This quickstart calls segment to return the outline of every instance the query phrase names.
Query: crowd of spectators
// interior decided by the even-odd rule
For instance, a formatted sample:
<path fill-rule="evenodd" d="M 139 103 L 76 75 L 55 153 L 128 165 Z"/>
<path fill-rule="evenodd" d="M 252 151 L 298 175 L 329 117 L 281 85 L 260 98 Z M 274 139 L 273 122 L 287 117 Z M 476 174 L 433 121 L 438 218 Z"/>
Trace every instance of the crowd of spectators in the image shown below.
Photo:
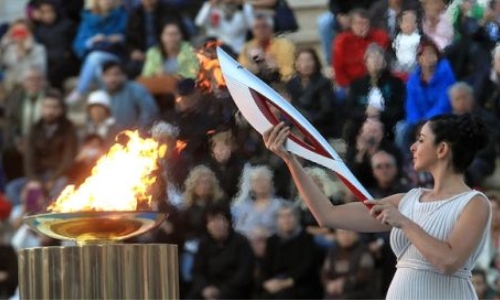
<path fill-rule="evenodd" d="M 288 38 L 288 32 L 275 31 L 276 0 L 29 0 L 24 18 L 0 25 L 0 235 L 0 298 L 13 296 L 17 285 L 16 251 L 20 248 L 53 245 L 61 243 L 38 235 L 22 224 L 22 216 L 43 212 L 67 183 L 81 184 L 121 131 L 136 130 L 169 146 L 166 158 L 161 160 L 160 192 L 155 200 L 160 210 L 169 213 L 169 219 L 155 230 L 129 242 L 144 243 L 171 243 L 179 246 L 181 293 L 182 298 L 214 299 L 257 298 L 273 299 L 310 298 L 342 299 L 383 297 L 395 271 L 396 259 L 389 246 L 389 234 L 364 234 L 320 227 L 300 199 L 283 162 L 265 149 L 260 136 L 240 115 L 224 83 L 215 50 L 219 46 L 274 89 L 302 113 L 335 148 L 358 179 L 376 199 L 419 186 L 432 186 L 428 175 L 412 170 L 409 148 L 421 123 L 438 114 L 476 114 L 486 121 L 491 130 L 491 144 L 479 153 L 466 173 L 466 182 L 473 188 L 485 191 L 493 206 L 492 235 L 473 273 L 473 281 L 480 299 L 500 299 L 500 191 L 484 186 L 485 180 L 495 172 L 500 150 L 500 5 L 500 0 L 461 0 L 449 10 L 447 0 L 329 0 L 329 9 L 317 19 L 323 54 L 310 47 L 299 48 Z M 335 205 L 356 200 L 332 173 L 304 160 L 311 177 Z M 277 118 L 287 121 L 286 117 L 273 110 Z"/>

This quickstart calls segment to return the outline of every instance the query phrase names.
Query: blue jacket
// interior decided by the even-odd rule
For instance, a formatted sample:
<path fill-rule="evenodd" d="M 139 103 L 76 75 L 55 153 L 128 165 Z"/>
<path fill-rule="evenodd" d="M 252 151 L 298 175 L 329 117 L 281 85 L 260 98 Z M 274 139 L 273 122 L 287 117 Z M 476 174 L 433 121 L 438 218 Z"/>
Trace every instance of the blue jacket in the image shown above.
<path fill-rule="evenodd" d="M 407 83 L 407 97 L 405 109 L 406 113 L 406 120 L 409 125 L 414 125 L 422 121 L 425 121 L 439 114 L 451 113 L 452 111 L 450 100 L 448 96 L 448 88 L 455 83 L 455 76 L 447 59 L 441 59 L 437 64 L 435 72 L 433 76 L 428 84 L 423 83 L 421 79 L 421 68 L 419 67 L 410 77 Z"/>
<path fill-rule="evenodd" d="M 73 43 L 73 50 L 79 58 L 83 58 L 91 48 L 90 39 L 98 34 L 102 34 L 106 36 L 117 34 L 124 36 L 127 22 L 127 13 L 121 8 L 116 8 L 109 13 L 108 15 L 104 16 L 96 14 L 88 10 L 82 11 L 82 19 L 75 39 Z"/>
<path fill-rule="evenodd" d="M 126 81 L 123 85 L 121 89 L 114 93 L 109 93 L 111 97 L 111 108 L 112 114 L 115 119 L 118 130 L 133 129 L 146 129 L 154 123 L 158 118 L 159 111 L 156 102 L 144 87 L 132 81 Z"/>

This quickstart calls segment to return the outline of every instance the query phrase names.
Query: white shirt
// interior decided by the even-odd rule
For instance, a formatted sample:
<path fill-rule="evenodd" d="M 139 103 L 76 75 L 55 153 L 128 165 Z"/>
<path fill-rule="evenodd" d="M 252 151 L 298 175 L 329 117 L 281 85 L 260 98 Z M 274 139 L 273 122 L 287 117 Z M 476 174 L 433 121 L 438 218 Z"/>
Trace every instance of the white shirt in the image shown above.
<path fill-rule="evenodd" d="M 393 42 L 393 47 L 395 51 L 397 60 L 400 67 L 405 71 L 410 71 L 416 66 L 417 62 L 417 56 L 418 46 L 420 42 L 421 35 L 416 31 L 409 35 L 401 33 L 398 34 Z"/>

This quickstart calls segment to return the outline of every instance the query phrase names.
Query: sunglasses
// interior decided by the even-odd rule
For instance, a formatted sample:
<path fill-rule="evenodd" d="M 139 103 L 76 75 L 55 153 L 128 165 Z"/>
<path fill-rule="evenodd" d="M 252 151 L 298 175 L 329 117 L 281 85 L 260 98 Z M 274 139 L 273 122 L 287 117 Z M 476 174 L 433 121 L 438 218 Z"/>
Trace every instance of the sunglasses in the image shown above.
<path fill-rule="evenodd" d="M 395 166 L 393 163 L 379 163 L 381 164 L 377 164 L 372 167 L 375 169 L 386 169 L 391 168 Z"/>

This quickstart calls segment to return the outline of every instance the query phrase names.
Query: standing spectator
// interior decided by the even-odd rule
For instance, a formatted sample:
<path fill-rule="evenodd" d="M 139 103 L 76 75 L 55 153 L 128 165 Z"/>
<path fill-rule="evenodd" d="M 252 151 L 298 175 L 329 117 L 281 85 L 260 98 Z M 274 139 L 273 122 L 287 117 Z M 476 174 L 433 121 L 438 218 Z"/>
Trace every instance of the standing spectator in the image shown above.
<path fill-rule="evenodd" d="M 448 46 L 452 43 L 454 35 L 454 30 L 453 25 L 446 12 L 445 0 L 422 0 L 423 8 L 423 12 L 424 12 L 422 25 L 423 33 L 433 41 L 437 46 L 440 52 L 442 51 Z"/>
<path fill-rule="evenodd" d="M 159 42 L 158 37 L 162 29 L 165 22 L 181 22 L 181 16 L 173 7 L 161 0 L 140 0 L 138 5 L 130 12 L 127 24 L 126 33 L 126 42 L 128 58 L 127 69 L 127 74 L 133 79 L 141 73 L 146 56 L 146 51 L 152 47 L 157 46 Z M 183 36 L 188 36 L 183 28 Z"/>
<path fill-rule="evenodd" d="M 204 3 L 195 20 L 195 24 L 203 29 L 206 36 L 216 38 L 226 45 L 230 46 L 232 51 L 239 53 L 243 47 L 247 34 L 253 23 L 253 11 L 252 4 L 236 0 L 211 0 Z"/>
<path fill-rule="evenodd" d="M 17 179 L 12 181 L 7 185 L 6 192 L 7 197 L 17 204 L 21 203 L 20 197 L 21 193 L 25 186 L 40 187 L 45 195 L 54 196 L 62 189 L 64 182 L 64 176 L 72 164 L 77 151 L 78 143 L 76 130 L 72 123 L 66 118 L 64 103 L 61 94 L 56 91 L 50 91 L 43 97 L 41 112 L 41 119 L 31 127 L 27 142 L 24 163 L 26 177 Z"/>
<path fill-rule="evenodd" d="M 138 128 L 144 130 L 153 124 L 158 117 L 158 108 L 154 100 L 144 87 L 134 82 L 127 80 L 123 65 L 115 61 L 110 61 L 103 64 L 102 68 L 103 74 L 104 88 L 111 98 L 111 111 L 112 115 L 116 120 L 116 129 L 120 130 Z"/>
<path fill-rule="evenodd" d="M 388 68 L 388 64 L 385 57 L 385 52 L 383 48 L 376 44 L 370 44 L 367 49 L 364 58 L 368 74 L 360 78 L 353 81 L 349 88 L 350 92 L 346 104 L 346 113 L 349 118 L 353 118 L 361 120 L 366 117 L 379 119 L 384 125 L 385 132 L 392 141 L 394 128 L 397 122 L 404 118 L 405 86 L 402 80 L 392 75 Z"/>
<path fill-rule="evenodd" d="M 403 73 L 405 77 L 417 67 L 417 52 L 420 42 L 421 36 L 418 30 L 418 19 L 415 11 L 410 10 L 402 12 L 398 20 L 398 24 L 401 31 L 396 35 L 392 45 L 396 57 L 394 71 Z"/>
<path fill-rule="evenodd" d="M 76 32 L 76 26 L 68 19 L 64 17 L 58 9 L 54 0 L 42 0 L 38 2 L 36 9 L 38 9 L 39 19 L 34 28 L 34 34 L 38 42 L 45 46 L 47 54 L 47 63 L 48 65 L 47 76 L 51 86 L 62 90 L 65 79 L 78 74 L 79 63 L 71 50 L 71 44 Z"/>
<path fill-rule="evenodd" d="M 290 79 L 294 71 L 294 65 L 295 45 L 285 38 L 273 36 L 273 21 L 269 16 L 261 15 L 256 15 L 252 27 L 252 31 L 254 38 L 244 45 L 237 59 L 241 65 L 260 77 L 265 81 L 270 82 L 283 80 L 286 81 Z"/>
<path fill-rule="evenodd" d="M 73 49 L 78 58 L 82 60 L 83 64 L 76 89 L 67 97 L 66 101 L 71 104 L 82 100 L 84 94 L 88 92 L 93 82 L 100 78 L 103 63 L 109 61 L 117 61 L 125 55 L 125 33 L 127 18 L 126 12 L 122 8 L 117 0 L 90 0 L 89 9 L 84 11 L 82 15 L 82 20 L 79 26 L 73 45 Z"/>
<path fill-rule="evenodd" d="M 5 123 L 3 129 L 2 154 L 3 167 L 8 181 L 23 175 L 22 159 L 26 145 L 26 141 L 31 127 L 39 120 L 41 116 L 42 100 L 47 91 L 46 79 L 43 72 L 37 68 L 32 67 L 24 71 L 22 86 L 7 94 L 4 103 Z"/>
<path fill-rule="evenodd" d="M 274 195 L 273 176 L 272 171 L 266 166 L 262 165 L 260 166 L 250 167 L 243 172 L 240 184 L 240 189 L 239 194 L 233 205 L 232 209 L 235 222 L 234 226 L 237 231 L 247 236 L 257 227 L 261 227 L 272 233 L 276 233 L 277 228 L 276 219 L 277 212 L 283 203 L 282 199 L 278 198 Z"/>
<path fill-rule="evenodd" d="M 331 115 L 333 112 L 333 88 L 330 80 L 322 75 L 322 66 L 318 56 L 315 50 L 311 48 L 305 48 L 297 51 L 295 63 L 296 73 L 287 84 L 287 91 L 291 99 L 291 104 L 299 110 L 323 136 L 331 137 L 335 134 L 334 129 L 334 124 L 332 124 Z"/>
<path fill-rule="evenodd" d="M 451 106 L 447 92 L 448 88 L 455 82 L 455 76 L 447 60 L 441 57 L 441 53 L 437 45 L 429 39 L 423 39 L 420 43 L 418 50 L 417 59 L 419 64 L 416 70 L 411 74 L 407 84 L 407 96 L 405 108 L 406 116 L 405 124 L 401 131 L 397 133 L 400 137 L 397 144 L 406 151 L 409 147 L 413 138 L 413 132 L 418 124 L 428 120 L 434 116 L 451 112 Z"/>
<path fill-rule="evenodd" d="M 366 299 L 373 295 L 373 284 L 374 262 L 372 257 L 365 245 L 360 242 L 358 233 L 341 229 L 336 230 L 337 238 L 337 245 L 331 248 L 324 262 L 322 270 L 322 278 L 324 290 L 324 299 Z"/>
<path fill-rule="evenodd" d="M 40 69 L 45 75 L 47 67 L 47 56 L 45 47 L 35 41 L 32 31 L 27 21 L 23 20 L 17 20 L 10 25 L 9 29 L 0 42 L 0 64 L 4 71 L 4 85 L 7 91 L 22 83 L 24 71 L 34 67 Z"/>
<path fill-rule="evenodd" d="M 141 75 L 147 77 L 169 75 L 182 78 L 196 78 L 199 70 L 199 63 L 194 50 L 188 42 L 184 40 L 182 33 L 180 24 L 175 22 L 169 22 L 164 24 L 161 32 L 158 38 L 159 44 L 147 50 L 146 58 Z"/>
<path fill-rule="evenodd" d="M 262 299 L 314 299 L 320 297 L 319 291 L 320 287 L 319 276 L 319 261 L 317 258 L 317 250 L 312 236 L 301 228 L 299 214 L 292 204 L 287 204 L 278 209 L 277 214 L 277 232 L 269 238 L 266 243 L 266 250 L 262 268 L 262 277 L 260 282 L 262 290 Z"/>
<path fill-rule="evenodd" d="M 223 204 L 215 204 L 208 207 L 206 213 L 206 226 L 208 235 L 201 239 L 198 251 L 195 257 L 193 269 L 193 284 L 188 299 L 249 299 L 251 294 L 253 266 L 253 253 L 248 241 L 245 237 L 233 230 L 231 213 L 229 207 Z"/>
<path fill-rule="evenodd" d="M 389 37 L 383 30 L 370 28 L 370 24 L 369 17 L 366 11 L 361 9 L 355 9 L 349 14 L 351 21 L 350 30 L 339 34 L 333 43 L 333 67 L 335 74 L 335 81 L 338 86 L 345 89 L 354 80 L 361 77 L 366 74 L 366 68 L 363 59 L 367 47 L 372 43 L 377 43 L 386 50 L 389 45 Z"/>

